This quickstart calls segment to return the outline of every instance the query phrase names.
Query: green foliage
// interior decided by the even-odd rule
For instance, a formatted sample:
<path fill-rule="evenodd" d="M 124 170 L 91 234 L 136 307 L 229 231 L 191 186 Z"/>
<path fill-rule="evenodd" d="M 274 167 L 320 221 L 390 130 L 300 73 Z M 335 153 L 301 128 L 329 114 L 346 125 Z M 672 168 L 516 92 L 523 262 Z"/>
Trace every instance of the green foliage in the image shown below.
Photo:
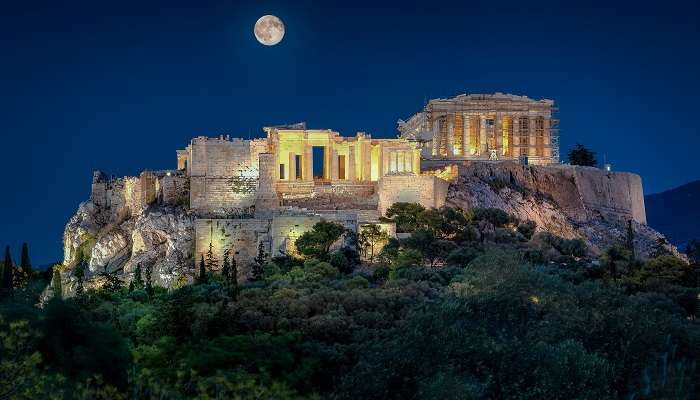
<path fill-rule="evenodd" d="M 527 222 L 520 223 L 517 228 L 517 231 L 524 236 L 528 240 L 532 238 L 536 231 L 536 223 L 532 221 L 525 221 Z"/>
<path fill-rule="evenodd" d="M 569 151 L 568 156 L 568 160 L 571 165 L 587 166 L 594 167 L 597 165 L 597 161 L 595 158 L 595 153 L 582 145 L 583 144 L 577 143 L 574 148 Z"/>
<path fill-rule="evenodd" d="M 688 244 L 686 248 L 686 253 L 690 261 L 695 264 L 700 264 L 700 241 L 693 239 Z"/>
<path fill-rule="evenodd" d="M 397 202 L 391 205 L 385 212 L 385 216 L 382 221 L 395 223 L 397 232 L 404 233 L 414 232 L 419 226 L 418 220 L 419 216 L 425 209 L 422 205 L 414 203 Z"/>
<path fill-rule="evenodd" d="M 368 224 L 362 226 L 358 239 L 358 243 L 362 252 L 370 262 L 374 262 L 375 258 L 375 250 L 386 242 L 389 238 L 388 234 L 377 224 Z"/>
<path fill-rule="evenodd" d="M 502 227 L 509 224 L 516 222 L 514 217 L 502 210 L 497 208 L 476 208 L 473 210 L 474 218 L 478 221 L 484 221 L 489 223 L 497 227 Z"/>
<path fill-rule="evenodd" d="M 343 226 L 336 222 L 321 220 L 314 225 L 311 231 L 305 232 L 296 240 L 295 245 L 299 253 L 306 257 L 314 257 L 325 260 L 328 259 L 331 246 L 339 240 L 346 230 Z"/>
<path fill-rule="evenodd" d="M 264 275 L 264 267 L 267 262 L 268 256 L 265 251 L 264 244 L 261 240 L 258 246 L 258 252 L 254 260 L 254 263 L 252 269 L 252 281 L 259 281 L 263 279 Z"/>
<path fill-rule="evenodd" d="M 135 289 L 140 289 L 144 288 L 145 284 L 142 275 L 142 268 L 140 263 L 137 263 L 136 268 L 135 266 L 134 276 L 132 280 L 134 288 Z"/>
<path fill-rule="evenodd" d="M 446 208 L 418 214 L 414 233 L 404 241 L 388 240 L 375 265 L 356 268 L 358 254 L 346 247 L 322 257 L 275 257 L 263 264 L 264 281 L 241 283 L 234 291 L 225 276 L 208 274 L 206 281 L 167 290 L 151 286 L 151 266 L 146 265 L 145 282 L 129 292 L 111 286 L 84 291 L 79 300 L 54 298 L 41 309 L 35 306 L 46 283 L 37 281 L 10 291 L 0 302 L 0 398 L 27 399 L 261 399 L 407 399 L 687 399 L 698 398 L 700 339 L 697 268 L 667 255 L 638 261 L 624 244 L 609 248 L 597 259 L 577 242 L 546 234 L 536 234 L 526 240 L 533 228 L 491 211 L 466 212 Z M 229 251 L 223 254 L 222 275 L 235 276 L 236 264 Z M 2 397 L 10 389 L 15 395 Z"/>
<path fill-rule="evenodd" d="M 201 284 L 205 284 L 208 283 L 208 279 L 206 265 L 204 255 L 202 255 L 200 260 L 199 267 L 199 272 L 197 278 L 197 282 Z"/>
<path fill-rule="evenodd" d="M 52 266 L 52 277 L 51 284 L 54 294 L 54 296 L 60 299 L 62 296 L 63 291 L 62 286 L 62 282 L 60 272 L 60 264 L 56 264 Z"/>
<path fill-rule="evenodd" d="M 152 267 L 150 263 L 146 265 L 145 276 L 145 289 L 149 296 L 152 296 L 154 292 L 153 284 L 152 279 Z"/>
<path fill-rule="evenodd" d="M 22 244 L 20 263 L 20 268 L 23 273 L 28 277 L 32 277 L 32 269 L 31 262 L 29 256 L 28 244 L 26 242 Z"/>
<path fill-rule="evenodd" d="M 9 246 L 6 246 L 5 256 L 3 265 L 2 274 L 2 280 L 0 286 L 0 288 L 5 289 L 12 289 L 14 286 L 14 264 L 12 260 Z"/>

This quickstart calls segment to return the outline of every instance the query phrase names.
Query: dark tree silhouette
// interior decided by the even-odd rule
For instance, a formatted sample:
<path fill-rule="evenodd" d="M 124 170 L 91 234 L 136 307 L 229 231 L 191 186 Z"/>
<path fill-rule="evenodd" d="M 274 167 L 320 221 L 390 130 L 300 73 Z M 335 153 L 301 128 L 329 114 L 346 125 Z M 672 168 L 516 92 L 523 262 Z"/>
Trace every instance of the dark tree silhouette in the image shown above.
<path fill-rule="evenodd" d="M 13 286 L 14 270 L 14 266 L 12 260 L 9 246 L 6 246 L 5 256 L 2 274 L 2 283 L 1 287 L 5 289 L 11 289 Z"/>
<path fill-rule="evenodd" d="M 259 281 L 263 279 L 264 275 L 264 266 L 267 259 L 267 255 L 264 249 L 264 245 L 261 240 L 258 247 L 258 253 L 254 260 L 254 263 L 252 267 L 252 281 Z"/>
<path fill-rule="evenodd" d="M 573 165 L 588 166 L 593 167 L 597 165 L 597 161 L 595 158 L 595 153 L 578 142 L 575 147 L 569 151 L 568 156 L 569 163 Z"/>
<path fill-rule="evenodd" d="M 199 273 L 197 278 L 197 282 L 201 284 L 205 283 L 207 282 L 206 267 L 204 255 L 202 253 L 199 266 Z"/>
<path fill-rule="evenodd" d="M 22 271 L 28 279 L 31 278 L 32 273 L 32 269 L 31 262 L 29 256 L 28 244 L 26 242 L 22 244 L 21 256 L 20 267 Z"/>
<path fill-rule="evenodd" d="M 146 265 L 145 274 L 145 289 L 149 296 L 153 296 L 152 272 L 152 266 L 149 264 Z"/>

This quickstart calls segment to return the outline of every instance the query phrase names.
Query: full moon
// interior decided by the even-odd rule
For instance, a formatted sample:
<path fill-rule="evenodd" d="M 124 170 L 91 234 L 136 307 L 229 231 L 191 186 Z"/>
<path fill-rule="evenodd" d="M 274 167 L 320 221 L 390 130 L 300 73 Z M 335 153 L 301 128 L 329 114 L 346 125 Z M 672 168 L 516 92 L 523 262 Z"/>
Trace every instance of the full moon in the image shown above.
<path fill-rule="evenodd" d="M 262 44 L 268 46 L 272 46 L 278 44 L 282 39 L 285 32 L 285 28 L 283 22 L 277 17 L 273 15 L 264 15 L 257 20 L 254 29 L 254 33 L 257 40 Z"/>

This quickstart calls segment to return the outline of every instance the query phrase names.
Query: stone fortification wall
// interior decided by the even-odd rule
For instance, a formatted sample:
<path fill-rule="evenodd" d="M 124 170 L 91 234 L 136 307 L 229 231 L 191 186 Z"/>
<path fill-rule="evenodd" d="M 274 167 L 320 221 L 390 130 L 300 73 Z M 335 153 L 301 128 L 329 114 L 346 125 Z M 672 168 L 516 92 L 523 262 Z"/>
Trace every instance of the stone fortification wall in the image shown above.
<path fill-rule="evenodd" d="M 272 220 L 270 233 L 271 241 L 270 255 L 277 256 L 285 254 L 293 255 L 297 254 L 295 245 L 295 241 L 304 233 L 312 229 L 314 224 L 318 222 L 322 219 L 339 223 L 353 232 L 357 232 L 357 214 L 353 212 L 339 212 L 335 213 L 323 214 L 312 213 L 300 213 L 297 215 L 277 215 Z M 342 243 L 338 242 L 333 248 L 341 247 Z"/>
<path fill-rule="evenodd" d="M 160 178 L 158 183 L 161 202 L 168 205 L 184 205 L 189 203 L 189 180 L 186 176 L 166 175 Z"/>
<path fill-rule="evenodd" d="M 579 222 L 585 222 L 596 216 L 627 220 L 632 219 L 641 224 L 646 224 L 641 178 L 637 175 L 623 172 L 610 172 L 595 168 L 565 165 L 539 166 L 526 166 L 513 162 L 500 162 L 498 163 L 473 163 L 460 167 L 459 176 L 478 178 L 496 188 L 508 186 L 517 190 L 532 192 L 552 200 L 571 218 Z"/>
<path fill-rule="evenodd" d="M 264 150 L 264 146 L 258 141 L 252 141 L 237 139 L 230 140 L 199 137 L 192 140 L 190 147 L 191 151 L 190 180 L 190 207 L 196 211 L 211 212 L 234 209 L 246 209 L 254 206 L 256 194 L 258 177 L 258 154 Z"/>
<path fill-rule="evenodd" d="M 376 210 L 377 206 L 376 183 L 343 182 L 339 181 L 324 185 L 314 185 L 313 182 L 306 183 L 300 182 L 298 186 L 294 183 L 277 183 L 276 187 L 281 195 L 283 205 L 320 210 L 349 210 L 353 209 L 370 210 Z"/>
<path fill-rule="evenodd" d="M 403 202 L 418 203 L 427 208 L 438 208 L 444 206 L 449 184 L 447 181 L 431 175 L 386 175 L 379 180 L 378 189 L 378 212 L 383 215 L 388 208 L 393 204 L 399 202 Z"/>
<path fill-rule="evenodd" d="M 245 280 L 249 278 L 252 265 L 257 254 L 259 243 L 262 242 L 269 254 L 269 237 L 270 221 L 266 219 L 195 219 L 195 249 L 194 256 L 195 266 L 199 266 L 202 255 L 206 256 L 211 243 L 214 256 L 218 263 L 219 270 L 222 265 L 224 251 L 228 249 L 236 260 L 239 272 L 239 280 Z"/>
<path fill-rule="evenodd" d="M 151 172 L 142 172 L 139 177 L 131 177 L 115 178 L 109 177 L 101 171 L 94 171 L 90 200 L 95 205 L 101 210 L 106 222 L 112 222 L 124 219 L 131 215 L 138 214 L 148 205 L 156 201 L 158 190 L 158 178 Z"/>

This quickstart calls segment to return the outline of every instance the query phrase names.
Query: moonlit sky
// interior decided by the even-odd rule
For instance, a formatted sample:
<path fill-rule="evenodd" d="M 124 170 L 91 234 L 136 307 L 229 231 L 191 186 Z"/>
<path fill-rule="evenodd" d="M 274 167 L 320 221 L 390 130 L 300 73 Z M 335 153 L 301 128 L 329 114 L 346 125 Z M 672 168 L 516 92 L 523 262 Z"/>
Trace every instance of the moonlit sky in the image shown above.
<path fill-rule="evenodd" d="M 137 1 L 5 2 L 0 12 L 0 99 L 2 143 L 0 244 L 10 243 L 17 258 L 21 242 L 28 241 L 35 265 L 62 259 L 62 229 L 81 201 L 88 199 L 93 168 L 115 175 L 134 175 L 145 169 L 175 168 L 175 149 L 184 148 L 192 136 L 227 134 L 244 137 L 261 136 L 264 125 L 306 121 L 311 128 L 333 128 L 348 136 L 361 129 L 379 138 L 396 136 L 395 122 L 419 110 L 426 99 L 459 94 L 501 92 L 555 99 L 560 107 L 562 155 L 578 141 L 596 150 L 600 161 L 605 153 L 615 169 L 641 173 L 647 193 L 661 191 L 700 178 L 700 116 L 696 99 L 700 90 L 698 2 L 577 2 L 469 1 L 411 2 L 197 1 L 163 1 Z M 255 21 L 263 14 L 279 15 L 287 29 L 282 43 L 268 48 L 256 42 L 252 29 Z"/>

